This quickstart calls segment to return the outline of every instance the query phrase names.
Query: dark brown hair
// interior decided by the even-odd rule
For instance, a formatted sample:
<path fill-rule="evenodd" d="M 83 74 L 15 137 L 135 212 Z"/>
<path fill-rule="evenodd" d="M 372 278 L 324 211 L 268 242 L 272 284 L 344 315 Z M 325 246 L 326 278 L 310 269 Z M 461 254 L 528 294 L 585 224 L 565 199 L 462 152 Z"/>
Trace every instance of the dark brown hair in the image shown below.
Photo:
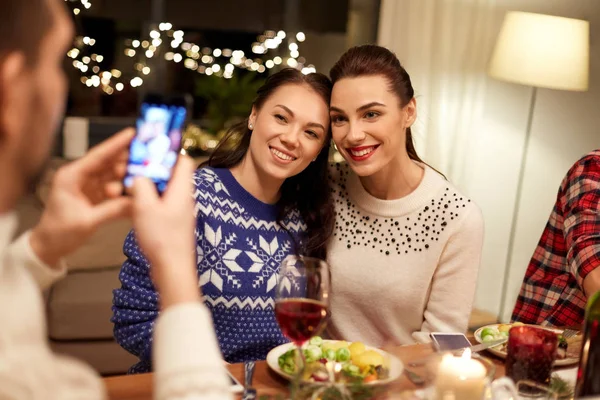
<path fill-rule="evenodd" d="M 303 244 L 301 248 L 296 247 L 296 252 L 305 255 L 325 259 L 327 242 L 333 231 L 334 217 L 333 203 L 327 179 L 328 173 L 328 158 L 331 139 L 331 129 L 328 128 L 323 148 L 314 162 L 310 163 L 308 167 L 298 174 L 285 180 L 281 189 L 281 196 L 278 205 L 279 209 L 278 222 L 285 229 L 283 221 L 290 211 L 297 209 L 307 227 L 307 232 L 303 239 Z M 306 86 L 322 97 L 325 104 L 329 106 L 332 86 L 331 82 L 325 75 L 318 73 L 313 73 L 306 75 L 295 69 L 286 68 L 270 76 L 257 92 L 257 96 L 253 103 L 253 107 L 258 111 L 275 91 L 285 85 L 301 85 Z M 248 117 L 245 120 L 231 127 L 206 162 L 199 167 L 231 168 L 240 163 L 248 151 L 252 132 L 248 127 Z"/>
<path fill-rule="evenodd" d="M 28 62 L 34 64 L 37 62 L 41 50 L 40 46 L 43 39 L 54 23 L 54 18 L 48 1 L 57 1 L 59 0 L 1 0 L 0 5 L 0 62 L 9 53 L 15 51 L 22 51 L 26 57 Z"/>
<path fill-rule="evenodd" d="M 375 45 L 364 45 L 351 48 L 343 54 L 330 71 L 330 76 L 333 84 L 342 79 L 363 76 L 381 75 L 388 79 L 390 91 L 396 94 L 400 101 L 402 107 L 406 106 L 414 96 L 414 92 L 409 75 L 393 52 L 383 47 Z M 411 130 L 409 126 L 406 130 L 406 150 L 410 158 L 413 160 L 424 163 L 418 155 L 414 146 Z"/>

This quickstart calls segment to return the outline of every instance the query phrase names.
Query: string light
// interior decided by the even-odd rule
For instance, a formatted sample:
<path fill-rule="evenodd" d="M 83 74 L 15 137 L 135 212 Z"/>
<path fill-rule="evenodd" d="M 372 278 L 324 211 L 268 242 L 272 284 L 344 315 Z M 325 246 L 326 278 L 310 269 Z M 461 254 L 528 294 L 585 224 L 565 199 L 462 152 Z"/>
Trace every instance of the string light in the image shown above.
<path fill-rule="evenodd" d="M 138 77 L 134 77 L 130 82 L 131 86 L 135 88 L 140 86 L 144 83 L 143 82 L 142 78 Z"/>
<path fill-rule="evenodd" d="M 173 30 L 173 25 L 168 22 L 162 22 L 150 30 L 148 39 L 126 39 L 125 44 L 124 54 L 131 58 L 138 56 L 142 59 L 134 65 L 134 70 L 138 72 L 130 79 L 129 84 L 135 88 L 143 85 L 143 79 L 137 74 L 148 75 L 152 72 L 143 59 L 148 59 L 154 56 L 163 42 L 169 43 L 173 50 L 164 54 L 165 60 L 177 63 L 183 62 L 185 68 L 209 75 L 216 75 L 230 80 L 236 68 L 263 73 L 282 64 L 299 70 L 305 74 L 316 72 L 315 66 L 311 65 L 305 66 L 305 57 L 300 57 L 298 42 L 305 42 L 306 36 L 302 31 L 291 35 L 283 31 L 266 30 L 263 34 L 258 36 L 256 41 L 251 47 L 253 53 L 259 55 L 266 55 L 269 51 L 278 49 L 285 39 L 289 37 L 287 45 L 289 53 L 285 60 L 278 56 L 265 60 L 259 58 L 253 59 L 247 58 L 242 50 L 201 48 L 196 44 L 184 41 L 185 33 L 181 30 Z M 117 80 L 122 77 L 122 72 L 116 69 L 102 72 L 99 65 L 104 59 L 102 55 L 96 54 L 89 56 L 84 56 L 86 46 L 95 46 L 96 40 L 87 36 L 77 38 L 76 45 L 66 55 L 74 60 L 74 67 L 85 73 L 90 69 L 96 74 L 89 78 L 82 76 L 80 81 L 88 87 L 98 87 L 102 84 L 102 89 L 107 95 L 124 90 L 125 84 Z M 81 6 L 77 7 L 76 15 L 83 9 L 91 9 L 91 2 L 87 0 L 80 0 Z M 217 59 L 223 60 L 224 64 L 216 63 Z M 140 52 L 135 49 L 145 49 Z M 76 0 L 64 0 L 75 2 Z M 197 64 L 202 61 L 202 65 Z"/>

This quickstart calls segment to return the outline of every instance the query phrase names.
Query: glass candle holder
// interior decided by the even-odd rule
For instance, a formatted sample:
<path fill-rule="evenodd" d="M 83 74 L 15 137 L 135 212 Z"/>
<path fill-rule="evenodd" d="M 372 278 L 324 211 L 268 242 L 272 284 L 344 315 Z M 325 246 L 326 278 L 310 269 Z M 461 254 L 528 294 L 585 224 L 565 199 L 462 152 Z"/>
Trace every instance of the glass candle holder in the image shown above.
<path fill-rule="evenodd" d="M 552 366 L 556 358 L 558 342 L 558 336 L 553 332 L 544 329 L 531 326 L 516 326 L 510 329 L 507 348 L 506 367 L 506 375 L 512 379 L 516 383 L 523 380 L 532 381 L 542 385 L 550 385 Z"/>

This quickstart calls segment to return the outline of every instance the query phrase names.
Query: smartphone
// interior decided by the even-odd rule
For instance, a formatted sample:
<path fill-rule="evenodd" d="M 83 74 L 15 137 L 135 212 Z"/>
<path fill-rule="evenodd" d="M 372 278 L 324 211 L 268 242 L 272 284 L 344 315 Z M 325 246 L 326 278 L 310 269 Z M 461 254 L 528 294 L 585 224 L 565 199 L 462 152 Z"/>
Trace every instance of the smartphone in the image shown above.
<path fill-rule="evenodd" d="M 430 334 L 433 346 L 437 351 L 447 351 L 459 349 L 472 346 L 470 342 L 464 334 L 458 333 L 450 333 L 434 332 Z"/>
<path fill-rule="evenodd" d="M 144 97 L 136 124 L 136 134 L 130 145 L 129 158 L 123 183 L 126 193 L 133 183 L 135 177 L 146 177 L 153 181 L 159 193 L 163 193 L 166 189 L 179 153 L 181 148 L 182 135 L 191 105 L 191 98 L 185 95 L 173 96 L 166 96 L 154 94 L 149 94 Z"/>
<path fill-rule="evenodd" d="M 227 371 L 230 381 L 231 384 L 230 389 L 232 393 L 242 393 L 244 389 L 244 388 L 236 378 L 228 371 Z"/>

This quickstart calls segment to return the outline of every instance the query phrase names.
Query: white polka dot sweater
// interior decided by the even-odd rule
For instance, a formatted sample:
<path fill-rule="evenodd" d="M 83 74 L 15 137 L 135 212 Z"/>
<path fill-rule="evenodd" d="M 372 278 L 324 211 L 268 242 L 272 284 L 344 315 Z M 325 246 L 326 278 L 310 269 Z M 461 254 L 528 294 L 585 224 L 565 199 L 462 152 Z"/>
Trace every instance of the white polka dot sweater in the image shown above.
<path fill-rule="evenodd" d="M 198 171 L 195 176 L 195 200 L 198 278 L 206 304 L 211 311 L 218 341 L 225 360 L 232 363 L 265 358 L 269 350 L 286 341 L 279 328 L 274 315 L 274 296 L 280 262 L 287 256 L 294 253 L 295 244 L 306 229 L 297 211 L 290 213 L 283 222 L 287 232 L 277 222 L 278 206 L 263 203 L 256 199 L 237 182 L 228 169 L 205 168 Z M 154 322 L 158 314 L 158 297 L 149 277 L 149 264 L 139 249 L 132 231 L 125 240 L 124 251 L 127 257 L 120 274 L 122 287 L 114 291 L 113 317 L 115 338 L 126 349 L 140 358 L 140 362 L 132 368 L 130 372 L 143 372 L 151 370 L 151 347 Z"/>
<path fill-rule="evenodd" d="M 354 341 L 359 340 L 375 346 L 408 344 L 428 341 L 429 332 L 440 331 L 466 332 L 475 291 L 483 240 L 483 221 L 480 209 L 434 170 L 424 165 L 425 172 L 419 185 L 411 194 L 396 200 L 381 200 L 370 195 L 361 184 L 359 179 L 345 163 L 332 166 L 330 173 L 336 212 L 336 226 L 328 255 L 332 276 L 331 317 L 329 332 L 334 338 Z"/>

